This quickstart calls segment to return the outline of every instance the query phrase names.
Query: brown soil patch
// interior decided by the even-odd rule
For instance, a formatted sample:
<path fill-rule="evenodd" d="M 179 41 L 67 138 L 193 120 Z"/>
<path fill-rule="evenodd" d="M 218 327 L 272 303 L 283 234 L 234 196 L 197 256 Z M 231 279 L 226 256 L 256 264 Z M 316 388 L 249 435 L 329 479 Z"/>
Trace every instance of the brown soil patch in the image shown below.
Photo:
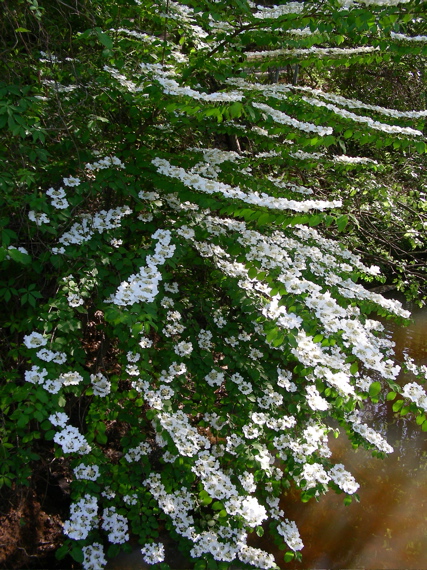
<path fill-rule="evenodd" d="M 58 479 L 50 470 L 38 471 L 34 473 L 29 487 L 22 487 L 9 489 L 3 488 L 0 495 L 0 569 L 11 570 L 38 569 L 76 569 L 82 567 L 69 557 L 59 561 L 55 559 L 55 552 L 63 542 L 62 523 L 68 516 L 69 502 L 67 481 L 62 478 Z"/>

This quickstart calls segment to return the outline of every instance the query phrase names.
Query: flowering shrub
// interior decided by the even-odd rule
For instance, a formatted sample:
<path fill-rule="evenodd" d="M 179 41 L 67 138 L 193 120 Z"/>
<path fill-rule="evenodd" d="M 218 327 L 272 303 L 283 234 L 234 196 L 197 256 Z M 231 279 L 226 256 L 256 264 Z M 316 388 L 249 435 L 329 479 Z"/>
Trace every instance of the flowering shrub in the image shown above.
<path fill-rule="evenodd" d="M 3 397 L 11 422 L 17 420 L 18 438 L 36 434 L 55 445 L 55 455 L 68 457 L 73 471 L 71 515 L 64 523 L 65 542 L 58 556 L 69 552 L 88 569 L 99 569 L 137 535 L 145 562 L 166 567 L 162 533 L 169 533 L 200 568 L 225 568 L 234 561 L 259 568 L 275 568 L 274 556 L 247 544 L 248 535 L 268 531 L 285 552 L 285 560 L 300 559 L 303 542 L 294 521 L 286 519 L 278 501 L 289 486 L 299 488 L 304 502 L 331 490 L 355 497 L 359 485 L 344 466 L 333 462 L 327 437 L 341 426 L 355 446 L 363 445 L 379 456 L 393 451 L 385 438 L 363 422 L 363 401 L 399 398 L 425 427 L 426 394 L 415 381 L 402 388 L 396 381 L 400 369 L 382 325 L 370 315 L 409 319 L 401 304 L 366 289 L 360 281 L 376 279 L 381 272 L 335 239 L 349 222 L 340 199 L 332 199 L 316 178 L 323 167 L 343 178 L 361 172 L 374 177 L 379 163 L 370 156 L 358 156 L 358 141 L 367 136 L 374 145 L 386 136 L 403 148 L 425 151 L 421 126 L 425 111 L 405 113 L 301 86 L 269 82 L 269 67 L 353 64 L 389 56 L 389 43 L 401 46 L 406 23 L 421 12 L 420 2 L 289 2 L 271 8 L 250 3 L 164 2 L 105 3 L 103 17 L 111 28 L 75 29 L 70 53 L 62 46 L 58 55 L 37 51 L 36 63 L 42 78 L 42 90 L 32 104 L 65 112 L 72 127 L 60 135 L 72 139 L 56 148 L 56 134 L 46 143 L 52 162 L 36 161 L 37 177 L 22 194 L 20 226 L 6 234 L 17 243 L 2 252 L 4 268 L 23 285 L 30 312 L 17 311 L 19 337 L 8 356 L 20 362 L 21 377 L 10 373 Z M 349 156 L 338 152 L 337 141 L 350 130 L 355 143 Z M 94 98 L 93 109 L 78 106 L 84 94 Z M 108 437 L 115 426 L 121 438 L 114 446 Z M 4 205 L 13 212 L 17 207 L 9 193 Z M 22 401 L 30 410 L 22 421 Z M 28 282 L 36 279 L 42 294 Z M 25 458 L 38 459 L 29 448 Z"/>

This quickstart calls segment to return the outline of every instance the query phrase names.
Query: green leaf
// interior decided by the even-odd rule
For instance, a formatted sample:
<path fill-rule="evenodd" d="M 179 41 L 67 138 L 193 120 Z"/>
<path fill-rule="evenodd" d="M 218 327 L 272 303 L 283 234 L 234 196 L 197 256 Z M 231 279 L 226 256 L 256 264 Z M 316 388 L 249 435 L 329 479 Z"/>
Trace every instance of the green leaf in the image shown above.
<path fill-rule="evenodd" d="M 402 407 L 404 403 L 404 401 L 403 400 L 399 400 L 395 402 L 392 407 L 393 412 L 398 412 Z"/>
<path fill-rule="evenodd" d="M 98 28 L 96 28 L 97 35 L 98 39 L 108 50 L 112 50 L 113 48 L 113 43 L 111 38 L 109 35 L 102 31 Z"/>
<path fill-rule="evenodd" d="M 248 272 L 248 274 L 249 278 L 253 279 L 254 277 L 255 279 L 258 274 L 257 268 L 251 267 Z"/>
<path fill-rule="evenodd" d="M 425 414 L 422 414 L 416 417 L 416 421 L 417 425 L 421 425 L 426 421 L 426 417 Z"/>
<path fill-rule="evenodd" d="M 386 399 L 387 401 L 391 401 L 395 399 L 397 395 L 395 391 L 394 393 L 393 391 L 388 393 Z"/>
<path fill-rule="evenodd" d="M 284 557 L 284 561 L 287 563 L 293 560 L 295 556 L 295 553 L 289 551 L 285 553 Z"/>
<path fill-rule="evenodd" d="M 82 548 L 76 545 L 71 549 L 70 554 L 71 556 L 76 562 L 83 563 L 84 559 Z"/>
<path fill-rule="evenodd" d="M 212 503 L 213 500 L 211 496 L 204 490 L 203 490 L 199 492 L 199 500 L 202 504 L 206 506 Z"/>
<path fill-rule="evenodd" d="M 8 249 L 8 254 L 12 260 L 22 264 L 26 265 L 30 264 L 32 259 L 31 256 L 24 253 L 16 249 L 10 249 L 9 251 Z"/>
<path fill-rule="evenodd" d="M 344 230 L 348 223 L 349 219 L 348 215 L 343 215 L 337 219 L 337 227 L 340 232 L 344 231 Z"/>
<path fill-rule="evenodd" d="M 369 396 L 373 398 L 377 396 L 381 391 L 382 387 L 380 382 L 374 382 L 370 385 L 369 390 Z"/>

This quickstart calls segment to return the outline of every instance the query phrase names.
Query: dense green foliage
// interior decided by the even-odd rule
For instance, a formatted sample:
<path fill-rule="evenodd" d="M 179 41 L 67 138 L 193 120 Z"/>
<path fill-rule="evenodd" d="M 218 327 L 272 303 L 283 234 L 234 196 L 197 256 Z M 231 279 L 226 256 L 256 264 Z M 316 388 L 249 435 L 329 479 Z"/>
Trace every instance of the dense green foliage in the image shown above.
<path fill-rule="evenodd" d="M 283 491 L 296 485 L 304 502 L 333 488 L 350 502 L 359 486 L 343 466 L 332 463 L 327 434 L 346 436 L 380 456 L 392 450 L 383 437 L 364 423 L 360 411 L 365 400 L 395 399 L 395 412 L 412 414 L 426 431 L 427 396 L 417 382 L 400 387 L 396 380 L 400 367 L 375 315 L 404 319 L 410 316 L 398 304 L 362 287 L 361 281 L 393 282 L 421 303 L 425 297 L 426 202 L 425 197 L 425 2 L 336 1 L 290 2 L 273 7 L 253 5 L 245 0 L 172 2 L 76 0 L 72 3 L 30 0 L 5 1 L 0 33 L 1 226 L 2 230 L 0 298 L 7 308 L 2 323 L 1 447 L 0 486 L 26 485 L 33 465 L 48 453 L 67 457 L 74 472 L 71 513 L 63 528 L 67 538 L 58 556 L 69 552 L 88 569 L 104 567 L 104 558 L 126 548 L 130 533 L 138 536 L 146 562 L 164 564 L 159 532 L 169 532 L 200 568 L 225 568 L 234 560 L 260 568 L 275 567 L 272 555 L 246 546 L 247 534 L 268 531 L 284 551 L 286 563 L 302 555 L 298 528 L 278 508 Z M 405 363 L 423 381 L 425 368 Z"/>

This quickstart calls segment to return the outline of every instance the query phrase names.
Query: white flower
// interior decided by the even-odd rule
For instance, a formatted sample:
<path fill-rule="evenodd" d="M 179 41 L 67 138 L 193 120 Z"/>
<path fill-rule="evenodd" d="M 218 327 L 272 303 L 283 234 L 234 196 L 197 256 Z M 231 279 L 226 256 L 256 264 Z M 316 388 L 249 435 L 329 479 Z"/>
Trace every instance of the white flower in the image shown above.
<path fill-rule="evenodd" d="M 70 293 L 67 298 L 69 306 L 74 308 L 80 306 L 84 304 L 84 299 L 79 295 L 75 293 Z"/>
<path fill-rule="evenodd" d="M 103 569 L 107 563 L 107 561 L 104 555 L 103 546 L 99 543 L 93 543 L 92 545 L 84 546 L 82 550 L 84 556 L 83 565 L 84 570 L 103 570 Z"/>
<path fill-rule="evenodd" d="M 69 372 L 63 373 L 60 375 L 58 380 L 65 386 L 76 385 L 83 381 L 83 377 L 77 372 L 75 371 L 71 371 Z"/>
<path fill-rule="evenodd" d="M 62 412 L 57 412 L 57 413 L 50 415 L 48 419 L 52 424 L 53 425 L 59 427 L 65 427 L 69 419 L 67 415 L 68 414 L 66 414 Z"/>
<path fill-rule="evenodd" d="M 277 528 L 278 533 L 282 535 L 290 548 L 295 551 L 301 550 L 304 546 L 300 538 L 299 532 L 294 521 L 290 521 L 286 519 L 285 521 L 281 523 Z"/>
<path fill-rule="evenodd" d="M 103 521 L 102 526 L 103 530 L 109 531 L 108 538 L 109 541 L 114 544 L 123 544 L 129 540 L 128 528 L 128 524 L 127 519 L 123 516 L 117 513 L 115 507 L 111 507 L 104 510 L 103 515 Z"/>
<path fill-rule="evenodd" d="M 164 285 L 165 291 L 172 293 L 178 293 L 179 290 L 178 285 L 176 282 L 171 282 L 173 283 L 165 283 Z"/>
<path fill-rule="evenodd" d="M 91 466 L 87 466 L 82 463 L 73 469 L 76 479 L 85 480 L 96 481 L 100 474 L 99 467 L 96 465 Z"/>
<path fill-rule="evenodd" d="M 91 450 L 90 446 L 82 434 L 80 434 L 79 430 L 73 426 L 68 425 L 61 431 L 55 434 L 54 439 L 55 443 L 59 444 L 62 448 L 64 453 L 77 453 L 81 455 L 88 454 Z"/>
<path fill-rule="evenodd" d="M 140 343 L 139 341 L 139 346 L 144 349 L 145 348 L 150 348 L 153 344 L 153 342 L 149 339 L 146 337 L 142 337 Z"/>
<path fill-rule="evenodd" d="M 325 399 L 321 397 L 318 391 L 315 386 L 306 386 L 307 398 L 307 402 L 311 409 L 315 411 L 317 410 L 322 411 L 329 409 L 329 403 Z"/>
<path fill-rule="evenodd" d="M 125 455 L 125 459 L 129 462 L 135 462 L 140 460 L 143 455 L 147 455 L 151 453 L 151 446 L 146 442 L 141 442 L 137 447 L 129 449 Z"/>
<path fill-rule="evenodd" d="M 193 350 L 193 345 L 189 342 L 181 341 L 183 342 L 178 343 L 174 348 L 175 353 L 179 356 L 183 357 L 185 356 L 189 356 Z"/>
<path fill-rule="evenodd" d="M 104 397 L 110 393 L 111 389 L 111 383 L 102 373 L 98 372 L 97 374 L 91 374 L 90 378 L 93 388 L 93 394 L 96 396 Z"/>
<path fill-rule="evenodd" d="M 51 205 L 57 209 L 65 209 L 69 207 L 69 205 L 68 201 L 64 198 L 55 198 L 51 200 Z"/>
<path fill-rule="evenodd" d="M 164 561 L 165 555 L 164 545 L 161 543 L 153 543 L 144 545 L 141 551 L 143 558 L 146 563 L 151 565 L 159 563 Z"/>
<path fill-rule="evenodd" d="M 31 210 L 30 212 L 29 210 L 28 216 L 29 220 L 34 222 L 39 226 L 46 222 L 46 224 L 50 223 L 50 219 L 48 217 L 45 213 L 36 213 L 36 212 Z"/>
<path fill-rule="evenodd" d="M 70 187 L 75 187 L 80 185 L 80 180 L 81 179 L 70 176 L 69 178 L 64 178 L 63 181 L 64 185 Z"/>
<path fill-rule="evenodd" d="M 38 348 L 46 345 L 48 341 L 45 337 L 39 333 L 35 332 L 33 332 L 29 335 L 24 336 L 24 343 L 26 347 L 30 349 L 33 348 Z"/>
<path fill-rule="evenodd" d="M 27 371 L 24 373 L 26 381 L 35 384 L 42 384 L 44 381 L 45 375 L 46 377 L 48 373 L 46 369 L 41 369 L 40 367 L 36 366 L 32 366 L 31 370 Z"/>

